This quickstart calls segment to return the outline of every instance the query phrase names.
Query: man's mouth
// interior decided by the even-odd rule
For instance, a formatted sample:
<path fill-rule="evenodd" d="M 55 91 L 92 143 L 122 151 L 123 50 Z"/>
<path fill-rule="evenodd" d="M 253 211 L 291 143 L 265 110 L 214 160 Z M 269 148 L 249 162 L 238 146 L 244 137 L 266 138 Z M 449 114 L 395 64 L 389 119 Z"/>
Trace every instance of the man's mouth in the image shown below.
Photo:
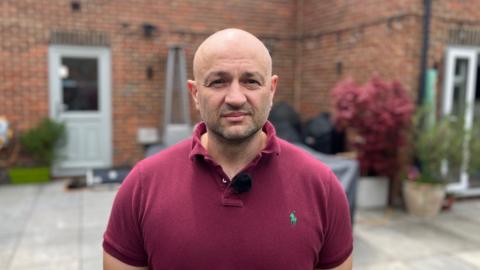
<path fill-rule="evenodd" d="M 238 122 L 243 120 L 245 116 L 249 115 L 249 113 L 245 112 L 231 112 L 223 114 L 222 113 L 222 117 L 227 119 L 228 120 L 232 122 Z"/>
<path fill-rule="evenodd" d="M 243 112 L 230 112 L 232 113 L 228 113 L 224 114 L 224 117 L 235 117 L 247 115 L 247 113 Z"/>

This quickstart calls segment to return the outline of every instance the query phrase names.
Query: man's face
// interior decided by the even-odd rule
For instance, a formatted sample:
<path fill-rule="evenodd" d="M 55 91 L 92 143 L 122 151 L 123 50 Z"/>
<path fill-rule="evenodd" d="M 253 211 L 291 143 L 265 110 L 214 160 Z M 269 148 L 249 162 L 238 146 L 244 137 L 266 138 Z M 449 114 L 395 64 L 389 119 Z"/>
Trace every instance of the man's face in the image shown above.
<path fill-rule="evenodd" d="M 256 53 L 248 50 L 221 50 L 209 55 L 203 59 L 202 64 L 197 73 L 196 81 L 189 81 L 189 86 L 197 108 L 200 112 L 202 120 L 206 123 L 207 131 L 216 136 L 231 142 L 242 142 L 253 136 L 262 128 L 268 117 L 276 87 L 277 76 L 271 76 L 270 71 L 263 58 Z"/>

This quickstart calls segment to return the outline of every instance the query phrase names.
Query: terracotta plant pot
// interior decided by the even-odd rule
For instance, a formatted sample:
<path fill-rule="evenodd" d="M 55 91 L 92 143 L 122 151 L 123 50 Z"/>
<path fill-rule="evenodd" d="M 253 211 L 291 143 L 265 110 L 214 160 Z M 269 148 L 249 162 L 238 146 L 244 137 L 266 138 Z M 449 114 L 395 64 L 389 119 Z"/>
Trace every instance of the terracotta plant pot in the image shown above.
<path fill-rule="evenodd" d="M 424 183 L 420 182 L 405 181 L 404 183 L 403 190 L 404 198 L 408 212 L 413 215 L 420 217 L 427 218 L 431 218 L 436 216 L 439 212 L 442 206 L 443 201 L 445 197 L 445 185 L 441 184 Z"/>

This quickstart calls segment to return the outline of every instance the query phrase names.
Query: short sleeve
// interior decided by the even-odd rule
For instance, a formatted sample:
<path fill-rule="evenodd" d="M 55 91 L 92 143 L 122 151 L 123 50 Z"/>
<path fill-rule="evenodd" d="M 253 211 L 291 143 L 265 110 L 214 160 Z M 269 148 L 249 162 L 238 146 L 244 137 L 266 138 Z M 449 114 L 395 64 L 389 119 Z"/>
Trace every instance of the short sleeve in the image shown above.
<path fill-rule="evenodd" d="M 106 230 L 104 234 L 103 248 L 108 254 L 129 265 L 142 267 L 148 265 L 148 257 L 144 248 L 144 243 L 142 235 L 141 222 L 142 189 L 141 184 L 141 176 L 138 164 L 129 174 L 123 182 L 115 198 Z"/>
<path fill-rule="evenodd" d="M 328 269 L 336 267 L 342 264 L 350 255 L 353 249 L 353 235 L 348 202 L 345 192 L 335 175 L 330 170 L 330 178 L 328 182 L 329 186 L 326 204 L 326 219 L 324 223 L 325 233 L 324 242 L 319 255 L 319 260 L 316 267 L 322 269 Z"/>

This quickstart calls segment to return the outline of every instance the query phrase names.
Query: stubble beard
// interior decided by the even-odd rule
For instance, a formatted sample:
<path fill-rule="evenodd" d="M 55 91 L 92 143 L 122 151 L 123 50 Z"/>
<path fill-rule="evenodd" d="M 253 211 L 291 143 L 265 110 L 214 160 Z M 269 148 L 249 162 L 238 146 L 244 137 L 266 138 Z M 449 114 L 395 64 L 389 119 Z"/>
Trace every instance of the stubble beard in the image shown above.
<path fill-rule="evenodd" d="M 255 111 L 249 107 L 245 107 L 240 109 L 236 108 L 227 108 L 220 111 L 219 115 L 210 115 L 206 114 L 201 116 L 207 126 L 207 130 L 214 136 L 217 141 L 224 145 L 239 146 L 248 144 L 262 129 L 268 118 L 269 110 L 265 111 Z M 245 122 L 241 124 L 246 126 L 237 127 L 228 125 L 228 123 L 223 124 L 220 116 L 232 111 L 243 111 L 249 114 L 246 117 L 251 119 L 245 119 Z M 210 120 L 215 119 L 214 121 L 207 121 Z M 241 130 L 234 130 L 238 128 Z"/>
<path fill-rule="evenodd" d="M 214 125 L 208 128 L 217 139 L 222 143 L 226 145 L 241 145 L 246 143 L 252 140 L 255 136 L 261 130 L 263 126 L 255 123 L 251 123 L 253 124 L 241 132 L 228 132 L 228 127 L 224 127 L 219 124 Z"/>

